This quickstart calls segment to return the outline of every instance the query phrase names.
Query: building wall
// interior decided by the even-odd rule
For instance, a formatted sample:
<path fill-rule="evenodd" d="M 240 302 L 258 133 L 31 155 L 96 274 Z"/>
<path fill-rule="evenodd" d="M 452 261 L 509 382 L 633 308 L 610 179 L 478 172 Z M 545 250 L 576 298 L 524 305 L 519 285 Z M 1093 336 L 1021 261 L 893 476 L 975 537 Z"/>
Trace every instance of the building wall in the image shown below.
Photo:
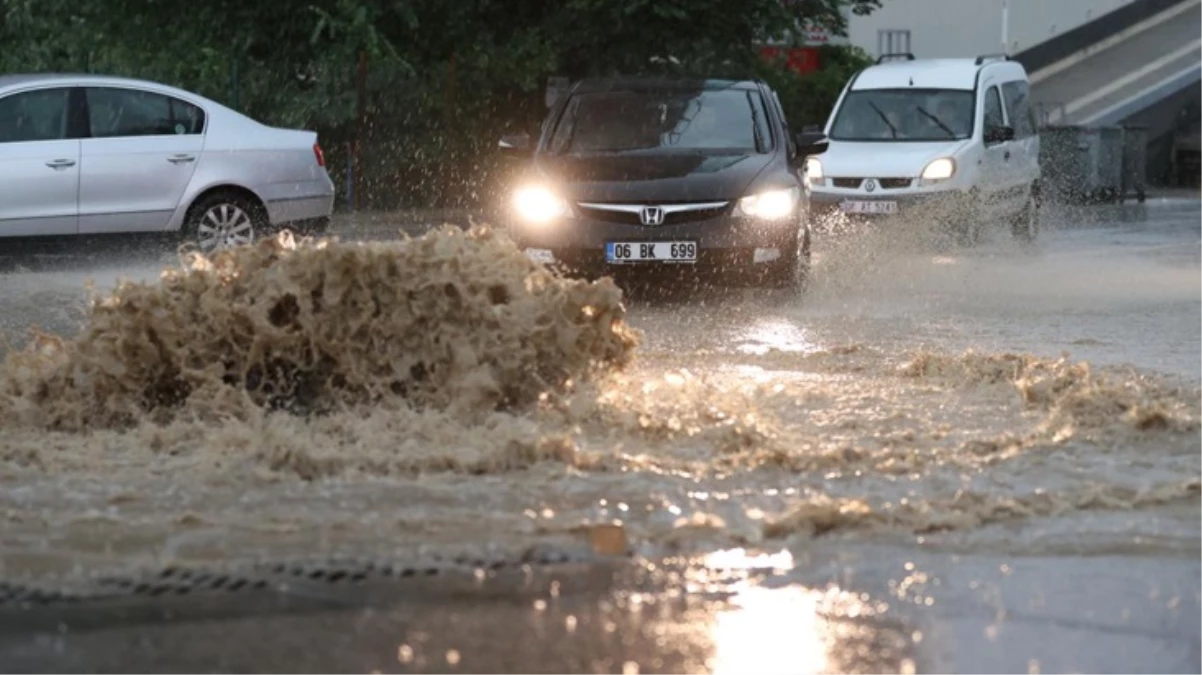
<path fill-rule="evenodd" d="M 909 31 L 909 49 L 904 49 L 904 38 L 895 36 L 894 51 L 909 51 L 919 58 L 966 57 L 1002 51 L 1002 30 L 1003 5 L 1009 4 L 1007 52 L 1014 54 L 1070 30 L 1133 1 L 1129 0 L 883 0 L 882 7 L 868 16 L 850 16 L 847 41 L 875 56 L 880 56 L 880 30 Z"/>

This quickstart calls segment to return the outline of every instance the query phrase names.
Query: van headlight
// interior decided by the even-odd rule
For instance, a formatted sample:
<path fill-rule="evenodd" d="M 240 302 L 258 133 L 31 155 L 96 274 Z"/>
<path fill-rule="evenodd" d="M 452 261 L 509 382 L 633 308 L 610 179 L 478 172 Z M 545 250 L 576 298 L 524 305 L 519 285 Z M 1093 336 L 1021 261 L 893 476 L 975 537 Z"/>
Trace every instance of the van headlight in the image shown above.
<path fill-rule="evenodd" d="M 571 210 L 567 202 L 546 187 L 538 186 L 528 186 L 517 189 L 513 196 L 513 205 L 517 214 L 522 220 L 536 224 L 545 224 L 557 218 L 571 217 Z"/>
<path fill-rule="evenodd" d="M 920 175 L 920 182 L 925 185 L 933 184 L 950 179 L 955 174 L 956 166 L 954 161 L 950 158 L 939 158 L 929 162 Z"/>
<path fill-rule="evenodd" d="M 806 181 L 811 185 L 823 186 L 825 181 L 822 164 L 817 158 L 806 158 L 803 169 L 803 175 Z"/>
<path fill-rule="evenodd" d="M 786 218 L 795 212 L 800 198 L 800 190 L 796 187 L 785 189 L 769 190 L 746 196 L 740 199 L 735 210 L 735 216 L 751 217 L 766 220 L 774 220 Z"/>

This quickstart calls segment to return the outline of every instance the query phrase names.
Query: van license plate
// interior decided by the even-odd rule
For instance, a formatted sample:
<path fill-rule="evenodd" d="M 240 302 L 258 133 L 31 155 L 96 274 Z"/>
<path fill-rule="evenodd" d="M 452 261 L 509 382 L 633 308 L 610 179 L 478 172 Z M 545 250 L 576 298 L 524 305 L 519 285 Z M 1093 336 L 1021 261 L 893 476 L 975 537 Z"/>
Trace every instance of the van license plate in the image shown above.
<path fill-rule="evenodd" d="M 606 259 L 608 263 L 616 264 L 646 262 L 692 263 L 696 261 L 698 248 L 696 242 L 688 241 L 676 241 L 672 242 L 609 242 L 606 247 Z"/>
<path fill-rule="evenodd" d="M 841 206 L 844 213 L 867 214 L 893 214 L 897 213 L 897 201 L 843 201 Z"/>

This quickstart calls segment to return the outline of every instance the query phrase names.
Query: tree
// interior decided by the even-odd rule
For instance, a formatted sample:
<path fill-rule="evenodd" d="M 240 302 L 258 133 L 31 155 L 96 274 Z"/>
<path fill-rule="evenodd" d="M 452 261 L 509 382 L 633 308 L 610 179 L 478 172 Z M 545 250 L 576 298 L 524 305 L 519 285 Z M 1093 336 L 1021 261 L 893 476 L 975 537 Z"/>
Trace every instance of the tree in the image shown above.
<path fill-rule="evenodd" d="M 266 3 L 229 0 L 0 0 L 0 72 L 41 71 L 91 71 L 153 79 L 196 91 L 273 125 L 315 127 L 327 146 L 331 167 L 340 171 L 344 143 L 356 135 L 357 100 L 356 77 L 360 55 L 366 56 L 369 124 L 364 144 L 374 202 L 381 206 L 428 203 L 463 204 L 480 199 L 497 134 L 515 125 L 535 125 L 544 111 L 541 91 L 548 75 L 584 76 L 622 72 L 637 73 L 653 68 L 652 58 L 670 56 L 698 71 L 760 73 L 793 93 L 781 96 L 806 115 L 829 99 L 833 85 L 823 80 L 793 82 L 764 65 L 753 45 L 767 38 L 791 39 L 807 21 L 841 33 L 846 30 L 844 8 L 860 14 L 879 6 L 880 0 L 280 0 Z"/>

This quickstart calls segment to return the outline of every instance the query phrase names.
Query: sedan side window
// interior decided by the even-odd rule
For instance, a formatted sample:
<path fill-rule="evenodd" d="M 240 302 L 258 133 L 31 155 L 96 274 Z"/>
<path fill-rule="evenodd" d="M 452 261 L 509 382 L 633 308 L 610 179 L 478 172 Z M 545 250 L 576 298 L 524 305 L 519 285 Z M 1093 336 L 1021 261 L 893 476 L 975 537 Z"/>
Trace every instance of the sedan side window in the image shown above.
<path fill-rule="evenodd" d="M 173 134 L 199 135 L 203 133 L 205 124 L 205 112 L 199 107 L 187 102 L 174 98 L 170 99 L 173 128 Z"/>
<path fill-rule="evenodd" d="M 146 92 L 115 88 L 88 88 L 87 95 L 91 136 L 97 138 L 166 135 L 176 134 L 172 122 L 171 99 L 162 95 Z"/>
<path fill-rule="evenodd" d="M 0 99 L 0 143 L 32 142 L 39 141 L 60 140 L 68 138 L 68 130 L 69 88 L 54 88 L 30 91 L 14 94 Z"/>

